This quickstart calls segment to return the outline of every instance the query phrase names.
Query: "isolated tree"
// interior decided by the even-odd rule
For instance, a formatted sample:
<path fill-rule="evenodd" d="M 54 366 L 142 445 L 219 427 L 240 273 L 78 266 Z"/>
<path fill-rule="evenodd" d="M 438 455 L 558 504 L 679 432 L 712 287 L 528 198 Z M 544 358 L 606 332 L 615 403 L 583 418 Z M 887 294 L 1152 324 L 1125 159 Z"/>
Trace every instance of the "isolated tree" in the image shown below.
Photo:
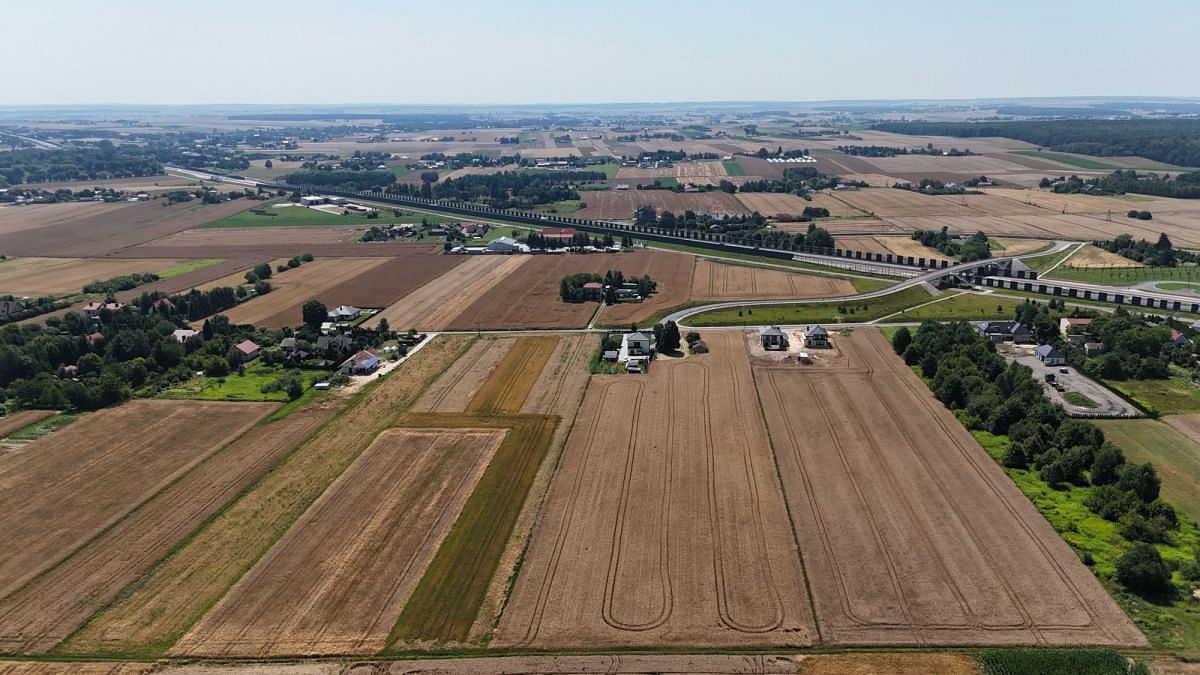
<path fill-rule="evenodd" d="M 903 354 L 908 347 L 912 342 L 912 335 L 910 329 L 905 326 L 901 326 L 893 336 L 892 341 L 893 350 L 898 354 Z"/>
<path fill-rule="evenodd" d="M 261 279 L 269 279 L 272 275 L 272 271 L 269 263 L 260 263 L 253 268 L 253 272 Z"/>
<path fill-rule="evenodd" d="M 1118 581 L 1132 591 L 1144 595 L 1160 595 L 1172 590 L 1171 573 L 1162 559 L 1156 547 L 1148 543 L 1138 543 L 1116 561 L 1116 572 Z"/>
<path fill-rule="evenodd" d="M 390 324 L 387 318 L 381 318 L 378 326 L 378 330 L 381 335 L 386 334 L 390 332 Z"/>
<path fill-rule="evenodd" d="M 663 327 L 661 334 L 658 338 L 657 343 L 658 350 L 661 352 L 675 352 L 679 350 L 681 339 L 677 324 L 673 321 L 667 321 Z"/>
<path fill-rule="evenodd" d="M 268 159 L 267 159 L 264 164 L 265 168 L 270 169 L 274 167 L 272 160 Z"/>
<path fill-rule="evenodd" d="M 322 323 L 326 321 L 328 317 L 328 312 L 326 306 L 315 298 L 306 302 L 302 308 L 302 314 L 303 322 L 315 330 L 319 330 Z"/>

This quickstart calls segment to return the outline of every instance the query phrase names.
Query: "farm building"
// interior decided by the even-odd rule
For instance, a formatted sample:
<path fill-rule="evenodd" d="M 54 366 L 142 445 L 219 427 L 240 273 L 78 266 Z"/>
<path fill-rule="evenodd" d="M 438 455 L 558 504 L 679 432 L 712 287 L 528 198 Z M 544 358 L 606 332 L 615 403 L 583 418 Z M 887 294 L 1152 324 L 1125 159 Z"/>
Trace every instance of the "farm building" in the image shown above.
<path fill-rule="evenodd" d="M 657 221 L 657 210 L 654 206 L 648 205 L 643 205 L 634 210 L 633 216 L 634 221 L 640 224 L 647 223 L 653 223 Z"/>
<path fill-rule="evenodd" d="M 541 235 L 550 242 L 554 242 L 562 244 L 569 244 L 576 235 L 577 230 L 573 228 L 548 228 L 541 231 Z"/>
<path fill-rule="evenodd" d="M 586 298 L 591 299 L 601 299 L 603 292 L 603 285 L 599 282 L 587 282 L 582 287 Z"/>
<path fill-rule="evenodd" d="M 1093 319 L 1085 317 L 1065 317 L 1059 320 L 1059 328 L 1061 333 L 1065 336 L 1069 334 L 1072 327 L 1077 327 L 1086 332 L 1087 328 L 1091 325 Z"/>
<path fill-rule="evenodd" d="M 241 355 L 242 361 L 249 361 L 254 359 L 259 355 L 260 347 L 259 345 L 252 341 L 247 339 L 235 345 L 234 347 Z"/>
<path fill-rule="evenodd" d="M 787 348 L 788 342 L 786 334 L 776 326 L 765 326 L 759 328 L 759 335 L 762 347 L 766 350 L 783 350 Z"/>
<path fill-rule="evenodd" d="M 803 336 L 804 344 L 805 348 L 830 348 L 831 344 L 829 340 L 829 332 L 820 325 L 813 325 L 805 328 Z"/>
<path fill-rule="evenodd" d="M 510 237 L 500 237 L 488 243 L 487 248 L 487 252 L 498 253 L 528 252 L 528 247 L 518 242 L 514 239 Z"/>
<path fill-rule="evenodd" d="M 303 196 L 300 201 L 301 205 L 306 206 L 316 206 L 324 204 L 326 201 L 324 197 L 316 196 Z"/>
<path fill-rule="evenodd" d="M 370 350 L 362 350 L 349 358 L 339 366 L 339 372 L 345 375 L 363 375 L 372 373 L 381 365 L 382 359 L 380 355 Z"/>
<path fill-rule="evenodd" d="M 1045 365 L 1050 366 L 1063 365 L 1067 362 L 1065 355 L 1051 345 L 1040 345 L 1035 350 L 1035 354 Z"/>
<path fill-rule="evenodd" d="M 650 338 L 643 333 L 639 332 L 635 332 L 624 335 L 624 340 L 627 355 L 632 357 L 641 356 L 648 356 L 650 353 Z"/>
<path fill-rule="evenodd" d="M 1031 339 L 1029 329 L 1016 321 L 984 321 L 975 323 L 977 331 L 993 342 L 1030 343 Z"/>
<path fill-rule="evenodd" d="M 328 311 L 328 318 L 332 321 L 351 321 L 358 318 L 362 314 L 362 309 L 352 306 L 342 305 Z"/>

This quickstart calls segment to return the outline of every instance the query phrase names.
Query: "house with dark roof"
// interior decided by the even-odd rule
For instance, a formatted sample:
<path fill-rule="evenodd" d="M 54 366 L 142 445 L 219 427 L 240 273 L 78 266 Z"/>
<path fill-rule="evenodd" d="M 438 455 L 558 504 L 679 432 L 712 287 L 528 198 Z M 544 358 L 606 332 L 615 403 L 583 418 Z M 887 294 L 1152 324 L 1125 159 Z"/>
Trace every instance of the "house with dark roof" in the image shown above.
<path fill-rule="evenodd" d="M 382 364 L 382 357 L 377 353 L 371 350 L 361 350 L 349 358 L 339 366 L 339 372 L 345 375 L 365 375 L 374 372 Z"/>
<path fill-rule="evenodd" d="M 1066 364 L 1066 356 L 1061 352 L 1051 345 L 1040 345 L 1035 350 L 1035 356 L 1047 366 L 1056 366 Z"/>
<path fill-rule="evenodd" d="M 758 329 L 761 345 L 764 350 L 785 350 L 788 345 L 788 340 L 786 335 L 781 329 L 776 326 L 763 326 Z"/>
<path fill-rule="evenodd" d="M 803 340 L 805 348 L 831 348 L 828 331 L 819 325 L 812 325 L 806 327 L 803 334 Z"/>
<path fill-rule="evenodd" d="M 1171 341 L 1172 345 L 1178 348 L 1183 348 L 1189 346 L 1191 342 L 1183 333 L 1175 329 L 1171 329 Z"/>
<path fill-rule="evenodd" d="M 1032 339 L 1029 329 L 1017 321 L 983 321 L 975 323 L 975 327 L 980 334 L 997 343 L 1001 342 L 1030 343 Z"/>
<path fill-rule="evenodd" d="M 323 353 L 328 353 L 332 352 L 339 353 L 344 353 L 354 349 L 355 345 L 354 341 L 351 337 L 344 335 L 339 335 L 335 336 L 319 336 L 316 343 L 316 350 Z"/>
<path fill-rule="evenodd" d="M 0 300 L 0 318 L 6 319 L 24 310 L 25 308 L 22 302 L 15 300 Z"/>

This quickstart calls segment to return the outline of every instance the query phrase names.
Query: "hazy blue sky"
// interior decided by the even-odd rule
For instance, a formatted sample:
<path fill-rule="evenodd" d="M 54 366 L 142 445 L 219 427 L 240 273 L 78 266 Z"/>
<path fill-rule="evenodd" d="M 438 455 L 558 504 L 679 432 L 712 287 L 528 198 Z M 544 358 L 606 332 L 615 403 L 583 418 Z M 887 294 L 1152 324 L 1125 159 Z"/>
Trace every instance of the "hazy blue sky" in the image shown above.
<path fill-rule="evenodd" d="M 0 95 L 0 104 L 103 103 L 532 103 L 729 100 L 792 100 L 1107 95 L 1200 96 L 1200 79 L 1193 70 L 1200 61 L 1200 3 L 1193 0 L 1117 3 L 1076 0 L 928 2 L 707 1 L 669 2 L 538 0 L 393 2 L 362 0 L 225 1 L 188 3 L 171 0 L 10 0 L 4 3 L 0 59 L 9 78 Z"/>

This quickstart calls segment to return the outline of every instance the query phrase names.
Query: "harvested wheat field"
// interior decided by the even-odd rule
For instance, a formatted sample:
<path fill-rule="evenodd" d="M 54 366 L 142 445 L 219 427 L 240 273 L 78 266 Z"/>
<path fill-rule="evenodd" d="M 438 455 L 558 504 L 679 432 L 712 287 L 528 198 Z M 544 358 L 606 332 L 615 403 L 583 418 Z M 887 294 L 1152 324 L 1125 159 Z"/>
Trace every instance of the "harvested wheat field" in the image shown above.
<path fill-rule="evenodd" d="M 835 240 L 836 247 L 845 250 L 860 251 L 885 254 L 891 252 L 888 248 L 881 243 L 879 239 L 873 237 L 857 236 L 838 236 Z"/>
<path fill-rule="evenodd" d="M 632 675 L 796 675 L 801 657 L 770 655 L 723 655 L 713 654 L 691 655 L 610 654 L 606 655 L 542 655 L 478 657 L 445 659 L 409 659 L 378 663 L 356 663 L 345 670 L 345 675 L 580 675 L 587 674 Z"/>
<path fill-rule="evenodd" d="M 531 256 L 519 255 L 505 256 L 485 255 L 481 256 L 470 256 L 450 272 L 442 274 L 386 308 L 364 323 L 368 327 L 376 327 L 379 321 L 386 318 L 393 329 L 442 330 L 475 300 L 477 296 L 498 283 L 529 260 Z"/>
<path fill-rule="evenodd" d="M 244 211 L 257 203 L 249 200 L 235 200 L 207 206 L 184 203 L 166 206 L 160 201 L 144 202 L 120 207 L 106 208 L 98 204 L 86 203 L 78 205 L 89 209 L 81 209 L 74 218 L 19 231 L 0 229 L 0 251 L 7 255 L 84 258 L 104 256 Z M 132 257 L 186 258 L 192 255 L 156 254 L 147 255 L 140 253 Z M 193 257 L 225 257 L 210 254 Z"/>
<path fill-rule="evenodd" d="M 35 661 L 26 662 L 10 661 L 0 661 L 0 675 L 143 675 L 151 672 L 155 669 L 153 664 L 126 663 L 114 662 L 57 662 Z"/>
<path fill-rule="evenodd" d="M 1092 245 L 1084 245 L 1075 253 L 1068 258 L 1064 264 L 1066 267 L 1077 268 L 1103 267 L 1108 268 L 1123 268 L 1142 267 L 1142 264 L 1118 254 L 1110 252 Z"/>
<path fill-rule="evenodd" d="M 893 352 L 876 330 L 860 329 L 835 341 L 851 365 L 843 369 L 755 368 L 755 377 L 810 583 L 824 642 L 840 645 L 1146 645 L 1145 640 L 1076 555 L 974 439 Z"/>
<path fill-rule="evenodd" d="M 270 280 L 275 289 L 269 294 L 239 305 L 224 313 L 236 324 L 244 323 L 274 328 L 301 324 L 301 307 L 310 299 L 318 299 L 330 308 L 345 304 L 360 307 L 386 307 L 434 278 L 448 272 L 464 260 L 459 256 L 414 255 L 394 258 L 373 257 L 365 258 L 321 258 L 274 276 Z"/>
<path fill-rule="evenodd" d="M 27 410 L 9 414 L 0 418 L 0 438 L 5 438 L 11 434 L 52 415 L 57 412 L 53 410 Z M 5 456 L 1 452 L 0 457 Z"/>
<path fill-rule="evenodd" d="M 610 376 L 593 378 L 557 470 L 540 520 L 492 644 L 508 647 L 556 648 L 811 645 L 817 636 L 808 604 L 801 561 L 789 532 L 788 515 L 755 399 L 747 356 L 736 334 L 721 331 L 708 336 L 713 353 L 658 363 L 645 377 Z"/>
<path fill-rule="evenodd" d="M 668 190 L 630 190 L 626 191 L 601 191 L 584 193 L 583 199 L 587 205 L 574 214 L 576 218 L 604 220 L 632 220 L 635 209 L 643 205 L 652 205 L 661 212 L 665 210 L 680 214 L 689 209 L 697 212 L 706 211 L 715 216 L 746 214 L 750 212 L 733 195 L 718 191 L 693 193 L 678 193 Z"/>
<path fill-rule="evenodd" d="M 125 259 L 31 258 L 17 258 L 0 262 L 0 295 L 28 296 L 33 297 L 52 295 L 80 293 L 85 285 L 94 281 L 103 281 L 114 277 L 136 273 L 157 273 L 175 267 L 186 261 L 178 260 L 152 259 L 147 260 Z"/>
<path fill-rule="evenodd" d="M 431 430 L 394 429 L 383 432 L 284 536 L 173 649 L 171 654 L 214 657 L 374 653 L 380 651 L 409 597 L 504 436 L 503 430 Z"/>
<path fill-rule="evenodd" d="M 883 236 L 875 238 L 888 252 L 899 255 L 916 259 L 923 258 L 927 260 L 953 260 L 944 255 L 936 249 L 928 247 L 908 236 Z"/>
<path fill-rule="evenodd" d="M 83 543 L 126 515 L 133 507 L 150 498 L 276 407 L 273 403 L 228 403 L 189 401 L 137 400 L 94 413 L 29 445 L 0 464 L 0 532 L 4 532 L 5 546 L 0 547 L 0 597 L 5 597 L 37 575 L 57 563 Z M 210 432 L 199 438 L 194 432 L 201 423 Z"/>
<path fill-rule="evenodd" d="M 1002 238 L 996 240 L 1004 249 L 998 252 L 998 255 L 1011 256 L 1032 254 L 1050 248 L 1053 242 L 1047 240 L 1031 239 L 1014 239 Z"/>
<path fill-rule="evenodd" d="M 616 175 L 617 179 L 648 179 L 668 177 L 678 177 L 680 183 L 690 182 L 685 179 L 698 178 L 706 178 L 720 180 L 728 175 L 721 161 L 695 161 L 693 162 L 678 162 L 667 168 L 653 168 L 621 167 Z"/>
<path fill-rule="evenodd" d="M 0 651 L 35 653 L 45 652 L 67 637 L 89 617 L 143 575 L 150 566 L 169 553 L 174 546 L 333 416 L 333 410 L 307 410 L 296 412 L 269 424 L 256 426 L 216 452 L 112 527 L 72 554 L 69 558 L 0 602 Z"/>
<path fill-rule="evenodd" d="M 516 338 L 500 338 L 486 337 L 478 340 L 433 383 L 429 386 L 413 405 L 411 411 L 419 413 L 435 412 L 444 413 L 465 412 L 477 393 L 516 342 Z"/>
<path fill-rule="evenodd" d="M 671 252 L 637 251 L 610 255 L 520 256 L 525 262 L 476 296 L 474 302 L 448 321 L 446 328 L 454 330 L 544 328 L 580 328 L 586 326 L 597 309 L 596 302 L 564 303 L 558 298 L 561 279 L 566 275 L 585 272 L 603 274 L 609 270 L 620 270 L 628 278 L 650 274 L 658 286 L 658 291 L 641 303 L 629 303 L 606 307 L 602 315 L 605 322 L 627 325 L 631 322 L 645 319 L 660 309 L 683 304 L 688 297 L 694 257 Z"/>
<path fill-rule="evenodd" d="M 943 200 L 937 197 L 906 190 L 890 188 L 868 188 L 854 191 L 845 191 L 838 195 L 839 199 L 853 207 L 883 217 L 954 215 L 969 215 L 978 213 L 956 203 Z"/>
<path fill-rule="evenodd" d="M 927 675 L 931 673 L 942 675 L 976 675 L 981 672 L 978 661 L 971 654 L 943 653 L 850 653 L 846 654 L 821 654 L 801 657 L 798 675 Z"/>
<path fill-rule="evenodd" d="M 722 263 L 701 258 L 696 260 L 691 289 L 691 299 L 716 301 L 755 298 L 800 298 L 827 297 L 855 294 L 853 284 L 844 279 L 791 272 L 783 270 Z"/>
<path fill-rule="evenodd" d="M 756 212 L 768 217 L 772 217 L 778 214 L 787 214 L 797 217 L 803 214 L 805 207 L 829 209 L 831 216 L 838 217 L 864 216 L 864 213 L 835 198 L 822 194 L 813 195 L 811 201 L 790 193 L 758 193 L 737 193 L 737 198 L 748 210 Z"/>
<path fill-rule="evenodd" d="M 518 413 L 558 344 L 559 338 L 552 336 L 530 336 L 518 338 L 499 363 L 492 374 L 477 391 L 467 407 L 466 413 L 485 416 Z"/>
<path fill-rule="evenodd" d="M 10 206 L 0 207 L 0 234 L 11 234 L 71 222 L 88 216 L 118 215 L 121 209 L 128 208 L 127 203 L 74 202 L 62 202 L 54 204 L 41 204 L 29 206 Z"/>
<path fill-rule="evenodd" d="M 402 410 L 465 349 L 471 338 L 464 336 L 439 336 L 416 352 L 379 383 L 365 390 L 360 400 L 335 417 L 248 490 L 218 514 L 150 574 L 130 593 L 122 595 L 91 619 L 64 644 L 63 650 L 73 654 L 142 652 L 161 655 L 193 625 L 263 555 Z"/>

